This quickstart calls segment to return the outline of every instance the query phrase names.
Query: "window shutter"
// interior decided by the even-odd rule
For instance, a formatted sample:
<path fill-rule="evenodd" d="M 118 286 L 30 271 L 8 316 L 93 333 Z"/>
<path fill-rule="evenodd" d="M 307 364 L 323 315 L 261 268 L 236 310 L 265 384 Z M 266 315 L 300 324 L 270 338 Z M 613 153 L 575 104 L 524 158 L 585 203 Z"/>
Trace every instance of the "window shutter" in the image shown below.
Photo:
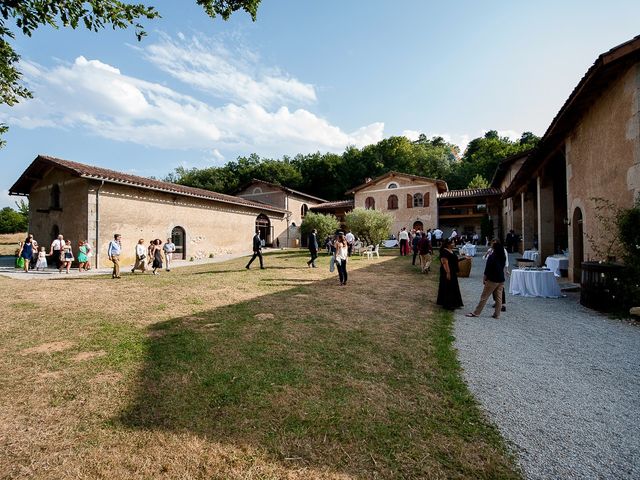
<path fill-rule="evenodd" d="M 413 197 L 411 194 L 407 194 L 406 197 L 407 208 L 412 208 L 413 206 Z"/>
<path fill-rule="evenodd" d="M 426 192 L 424 195 L 424 202 L 423 200 L 424 207 L 429 207 L 430 203 L 430 192 Z"/>

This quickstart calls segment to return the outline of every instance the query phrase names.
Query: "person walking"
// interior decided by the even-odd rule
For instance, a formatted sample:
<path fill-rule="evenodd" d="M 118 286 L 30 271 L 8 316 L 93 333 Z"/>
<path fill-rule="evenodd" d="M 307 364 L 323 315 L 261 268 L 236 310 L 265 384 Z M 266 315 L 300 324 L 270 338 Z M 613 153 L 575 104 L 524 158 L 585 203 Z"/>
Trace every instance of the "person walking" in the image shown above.
<path fill-rule="evenodd" d="M 140 269 L 141 273 L 145 273 L 146 269 L 146 248 L 144 244 L 144 239 L 141 238 L 136 245 L 135 250 L 135 262 L 131 272 L 134 273 L 136 269 Z"/>
<path fill-rule="evenodd" d="M 88 262 L 87 252 L 88 250 L 86 245 L 84 241 L 79 241 L 77 260 L 78 262 L 79 273 L 81 273 L 86 266 L 87 260 Z"/>
<path fill-rule="evenodd" d="M 478 317 L 482 311 L 489 297 L 492 295 L 495 301 L 494 312 L 492 317 L 499 320 L 502 304 L 502 294 L 504 289 L 505 275 L 504 271 L 506 262 L 504 248 L 498 240 L 494 240 L 492 244 L 492 251 L 487 260 L 484 272 L 484 287 L 479 302 L 474 311 L 466 314 L 467 317 Z"/>
<path fill-rule="evenodd" d="M 353 233 L 349 230 L 347 230 L 345 237 L 348 247 L 348 254 L 349 258 L 352 254 L 352 252 L 353 246 L 355 242 L 355 237 Z"/>
<path fill-rule="evenodd" d="M 25 273 L 28 273 L 30 263 L 32 259 L 33 255 L 33 249 L 32 236 L 27 236 L 23 244 L 21 245 L 18 257 L 23 259 L 23 266 Z"/>
<path fill-rule="evenodd" d="M 91 259 L 93 255 L 93 250 L 88 240 L 84 240 L 84 244 L 86 248 L 86 254 L 87 260 L 85 264 L 85 270 L 91 270 Z"/>
<path fill-rule="evenodd" d="M 415 231 L 415 235 L 412 240 L 412 248 L 413 254 L 412 263 L 415 267 L 416 261 L 416 260 L 419 254 L 418 245 L 421 240 L 422 236 L 422 234 L 420 230 Z"/>
<path fill-rule="evenodd" d="M 112 279 L 120 279 L 120 265 L 121 243 L 121 234 L 114 234 L 114 239 L 110 241 L 108 245 L 107 252 L 108 258 L 113 264 Z"/>
<path fill-rule="evenodd" d="M 164 244 L 163 248 L 165 259 L 165 263 L 166 271 L 170 271 L 170 266 L 172 262 L 173 254 L 175 252 L 176 248 L 175 244 L 173 243 L 171 238 L 167 238 L 167 242 Z"/>
<path fill-rule="evenodd" d="M 36 265 L 36 271 L 42 270 L 43 272 L 47 267 L 46 250 L 44 246 L 41 246 L 38 255 L 38 259 Z"/>
<path fill-rule="evenodd" d="M 398 236 L 399 240 L 400 251 L 400 255 L 403 256 L 407 255 L 408 251 L 408 248 L 409 234 L 406 229 L 406 227 L 402 227 L 401 231 L 400 231 Z"/>
<path fill-rule="evenodd" d="M 52 241 L 49 254 L 53 259 L 55 263 L 56 268 L 61 269 L 62 261 L 62 252 L 64 248 L 65 243 L 64 242 L 63 234 L 59 234 L 57 238 Z"/>
<path fill-rule="evenodd" d="M 162 254 L 162 242 L 159 238 L 153 241 L 153 260 L 152 264 L 153 270 L 153 275 L 158 275 L 157 269 L 163 269 Z"/>
<path fill-rule="evenodd" d="M 264 269 L 263 259 L 261 251 L 262 249 L 262 243 L 260 237 L 259 232 L 256 232 L 254 236 L 252 241 L 253 255 L 248 263 L 245 268 L 249 269 L 252 262 L 257 258 L 259 258 L 260 265 L 260 269 Z"/>
<path fill-rule="evenodd" d="M 420 240 L 418 244 L 418 249 L 420 257 L 420 264 L 422 273 L 429 273 L 431 265 L 433 250 L 431 242 L 427 235 L 423 235 Z"/>
<path fill-rule="evenodd" d="M 348 249 L 348 245 L 345 236 L 341 233 L 340 233 L 335 243 L 335 263 L 338 271 L 340 283 L 341 286 L 346 286 L 348 277 L 347 270 Z"/>
<path fill-rule="evenodd" d="M 442 244 L 443 231 L 439 228 L 436 228 L 433 232 L 433 236 L 435 239 L 435 245 L 437 248 L 441 248 Z"/>
<path fill-rule="evenodd" d="M 318 251 L 319 247 L 317 237 L 317 230 L 313 229 L 308 237 L 308 247 L 311 257 L 311 259 L 306 263 L 310 267 L 316 268 L 315 261 L 318 256 Z"/>
<path fill-rule="evenodd" d="M 62 253 L 62 260 L 61 265 L 59 269 L 59 273 L 61 273 L 63 268 L 65 269 L 67 274 L 69 274 L 71 265 L 74 259 L 71 242 L 70 240 L 66 240 Z"/>
<path fill-rule="evenodd" d="M 463 304 L 458 282 L 458 257 L 453 252 L 453 243 L 451 239 L 445 239 L 440 250 L 440 274 L 438 294 L 436 303 L 449 310 L 454 310 L 463 306 Z"/>

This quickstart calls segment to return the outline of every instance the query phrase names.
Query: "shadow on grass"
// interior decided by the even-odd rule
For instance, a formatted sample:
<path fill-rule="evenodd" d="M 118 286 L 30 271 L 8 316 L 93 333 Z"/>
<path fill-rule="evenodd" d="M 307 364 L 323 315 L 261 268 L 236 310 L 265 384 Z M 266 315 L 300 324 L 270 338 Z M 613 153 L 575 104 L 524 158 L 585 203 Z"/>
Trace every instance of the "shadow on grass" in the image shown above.
<path fill-rule="evenodd" d="M 342 302 L 337 301 L 334 277 L 244 302 L 158 323 L 149 328 L 145 349 L 147 353 L 134 400 L 115 422 L 129 428 L 190 432 L 214 441 L 239 447 L 250 445 L 286 469 L 308 467 L 344 473 L 360 478 L 422 478 L 437 477 L 516 478 L 501 449 L 501 441 L 493 429 L 485 424 L 459 375 L 450 333 L 451 315 L 438 312 L 429 319 L 398 319 L 391 313 L 408 305 L 393 303 L 393 293 L 384 298 L 379 312 L 360 309 L 361 296 L 370 291 L 370 284 L 381 265 L 371 265 L 352 272 L 353 286 L 340 292 Z M 417 309 L 431 309 L 429 299 L 418 296 Z M 308 293 L 304 300 L 293 298 L 293 293 Z M 402 272 L 404 266 L 397 263 L 394 272 Z M 350 303 L 349 294 L 359 303 Z M 278 282 L 290 279 L 267 279 Z"/>

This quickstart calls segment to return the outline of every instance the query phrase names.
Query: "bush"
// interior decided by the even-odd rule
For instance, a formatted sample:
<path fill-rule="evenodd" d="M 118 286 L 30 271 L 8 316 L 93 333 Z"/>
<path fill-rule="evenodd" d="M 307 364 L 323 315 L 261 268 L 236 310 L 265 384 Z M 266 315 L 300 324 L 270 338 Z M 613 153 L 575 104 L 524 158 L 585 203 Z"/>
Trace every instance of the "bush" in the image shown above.
<path fill-rule="evenodd" d="M 640 195 L 632 208 L 622 210 L 618 213 L 617 218 L 618 233 L 624 250 L 623 255 L 625 267 L 625 272 L 621 284 L 621 292 L 622 300 L 625 309 L 634 306 L 640 306 Z"/>
<path fill-rule="evenodd" d="M 301 234 L 307 237 L 313 229 L 317 229 L 317 237 L 320 245 L 326 237 L 334 234 L 339 227 L 339 222 L 335 216 L 331 214 L 327 214 L 327 215 L 319 213 L 307 212 L 301 224 Z"/>
<path fill-rule="evenodd" d="M 372 245 L 377 245 L 381 242 L 389 237 L 393 220 L 390 215 L 377 210 L 369 210 L 361 208 L 357 208 L 346 215 L 345 222 L 354 235 Z"/>

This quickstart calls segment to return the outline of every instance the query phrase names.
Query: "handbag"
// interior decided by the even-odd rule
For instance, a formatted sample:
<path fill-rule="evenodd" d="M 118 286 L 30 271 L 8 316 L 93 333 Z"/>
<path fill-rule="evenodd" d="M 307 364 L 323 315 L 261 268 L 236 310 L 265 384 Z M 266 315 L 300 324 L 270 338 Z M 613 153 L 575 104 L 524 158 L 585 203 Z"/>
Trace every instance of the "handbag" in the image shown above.
<path fill-rule="evenodd" d="M 16 268 L 24 268 L 24 258 L 22 257 L 18 257 L 16 260 Z"/>
<path fill-rule="evenodd" d="M 147 257 L 145 256 L 147 255 L 143 254 L 139 256 L 139 260 L 143 260 Z"/>
<path fill-rule="evenodd" d="M 330 260 L 329 269 L 330 272 L 334 272 L 335 268 L 335 256 L 331 256 Z"/>

